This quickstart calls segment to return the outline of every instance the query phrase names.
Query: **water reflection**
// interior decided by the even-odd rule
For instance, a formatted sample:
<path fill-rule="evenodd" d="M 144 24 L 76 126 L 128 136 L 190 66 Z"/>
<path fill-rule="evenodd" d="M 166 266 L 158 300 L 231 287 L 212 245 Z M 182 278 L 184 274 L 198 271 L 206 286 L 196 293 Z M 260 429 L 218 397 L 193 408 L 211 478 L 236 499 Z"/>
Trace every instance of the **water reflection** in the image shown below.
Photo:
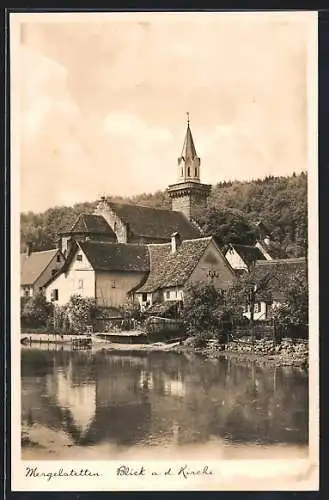
<path fill-rule="evenodd" d="M 32 427 L 38 424 L 49 429 L 64 432 L 69 438 L 72 446 L 90 446 L 108 442 L 124 447 L 171 445 L 178 446 L 194 443 L 205 443 L 214 438 L 224 439 L 228 446 L 233 442 L 266 444 L 275 443 L 306 444 L 308 439 L 308 381 L 306 372 L 295 368 L 261 368 L 252 363 L 243 365 L 232 359 L 209 360 L 170 353 L 131 353 L 115 354 L 100 352 L 53 350 L 26 348 L 22 350 L 22 427 Z"/>

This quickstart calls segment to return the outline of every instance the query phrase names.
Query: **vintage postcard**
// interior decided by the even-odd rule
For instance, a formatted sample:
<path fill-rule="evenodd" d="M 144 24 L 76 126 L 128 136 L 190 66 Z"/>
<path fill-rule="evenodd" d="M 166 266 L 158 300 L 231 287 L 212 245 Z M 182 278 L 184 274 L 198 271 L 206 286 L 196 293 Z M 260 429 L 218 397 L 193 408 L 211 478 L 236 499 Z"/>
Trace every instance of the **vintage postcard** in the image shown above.
<path fill-rule="evenodd" d="M 10 13 L 11 195 L 11 319 L 12 387 L 11 429 L 12 491 L 263 490 L 318 490 L 318 427 L 318 357 L 317 70 L 317 14 L 313 12 L 202 12 Z"/>

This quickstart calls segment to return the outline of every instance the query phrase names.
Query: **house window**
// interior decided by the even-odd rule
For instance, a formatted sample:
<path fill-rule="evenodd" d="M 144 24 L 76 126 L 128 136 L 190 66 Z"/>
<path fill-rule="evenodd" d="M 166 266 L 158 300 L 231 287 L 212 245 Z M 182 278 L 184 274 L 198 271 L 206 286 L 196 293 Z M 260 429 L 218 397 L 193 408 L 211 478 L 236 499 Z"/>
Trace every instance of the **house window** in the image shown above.
<path fill-rule="evenodd" d="M 118 223 L 114 222 L 114 232 L 118 231 L 117 230 L 117 224 Z"/>
<path fill-rule="evenodd" d="M 58 293 L 58 289 L 53 289 L 51 295 L 51 301 L 58 301 L 59 294 Z"/>
<path fill-rule="evenodd" d="M 197 168 L 195 168 L 195 177 L 197 177 Z"/>
<path fill-rule="evenodd" d="M 24 291 L 24 293 L 25 297 L 29 297 L 29 290 L 27 287 Z"/>
<path fill-rule="evenodd" d="M 78 254 L 76 258 L 76 260 L 81 262 L 82 260 L 82 255 L 80 254 Z"/>
<path fill-rule="evenodd" d="M 147 293 L 142 293 L 142 302 L 146 302 L 147 300 Z"/>
<path fill-rule="evenodd" d="M 254 307 L 254 311 L 255 313 L 259 313 L 261 309 L 261 307 L 260 303 L 255 303 Z"/>
<path fill-rule="evenodd" d="M 190 167 L 188 167 L 188 177 L 190 177 Z"/>
<path fill-rule="evenodd" d="M 116 288 L 116 282 L 114 279 L 112 282 L 112 288 Z"/>
<path fill-rule="evenodd" d="M 61 255 L 59 254 L 58 253 L 56 259 L 59 264 L 61 261 Z"/>
<path fill-rule="evenodd" d="M 81 279 L 79 280 L 78 281 L 78 287 L 79 289 L 83 289 L 83 280 Z"/>
<path fill-rule="evenodd" d="M 165 293 L 165 297 L 168 301 L 170 298 L 170 291 L 166 291 Z"/>

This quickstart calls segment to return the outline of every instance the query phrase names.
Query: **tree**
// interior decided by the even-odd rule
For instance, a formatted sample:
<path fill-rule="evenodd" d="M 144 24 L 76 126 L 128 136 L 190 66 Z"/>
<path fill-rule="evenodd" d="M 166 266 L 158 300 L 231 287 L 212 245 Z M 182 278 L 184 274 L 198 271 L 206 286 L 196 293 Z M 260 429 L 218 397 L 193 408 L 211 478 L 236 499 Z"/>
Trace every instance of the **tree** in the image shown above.
<path fill-rule="evenodd" d="M 237 309 L 245 306 L 250 312 L 250 317 L 249 324 L 251 337 L 254 339 L 254 311 L 256 302 L 261 301 L 267 294 L 270 298 L 270 283 L 274 273 L 268 273 L 262 277 L 258 276 L 255 269 L 255 262 L 253 262 L 246 271 L 234 280 L 232 287 L 228 290 L 226 298 L 227 303 L 233 308 Z"/>
<path fill-rule="evenodd" d="M 47 301 L 44 295 L 40 294 L 36 295 L 25 300 L 21 300 L 21 321 L 29 326 L 36 327 L 49 327 L 52 319 L 53 313 L 53 304 Z"/>
<path fill-rule="evenodd" d="M 227 341 L 226 335 L 231 331 L 232 323 L 239 315 L 241 316 L 242 311 L 234 310 L 226 299 L 226 292 L 217 288 L 211 283 L 190 284 L 184 291 L 184 306 L 182 310 L 181 316 L 187 328 L 188 333 L 197 336 L 201 343 L 206 341 L 211 335 L 215 335 L 224 342 Z"/>
<path fill-rule="evenodd" d="M 206 236 L 213 236 L 221 247 L 228 243 L 251 244 L 255 243 L 255 230 L 248 222 L 241 212 L 235 209 L 231 209 L 223 207 L 215 207 L 213 206 L 204 211 L 199 213 L 196 217 L 196 220 Z"/>
<path fill-rule="evenodd" d="M 83 297 L 80 295 L 76 294 L 71 296 L 69 302 L 66 304 L 64 318 L 66 317 L 66 322 L 68 319 L 69 329 L 74 333 L 84 333 L 87 331 L 88 327 L 92 325 L 97 309 L 95 299 L 87 297 Z"/>
<path fill-rule="evenodd" d="M 282 333 L 283 334 L 299 333 L 304 332 L 308 329 L 309 320 L 308 315 L 309 297 L 307 280 L 299 273 L 294 273 L 286 283 L 286 297 L 284 303 L 273 309 L 273 317 Z"/>

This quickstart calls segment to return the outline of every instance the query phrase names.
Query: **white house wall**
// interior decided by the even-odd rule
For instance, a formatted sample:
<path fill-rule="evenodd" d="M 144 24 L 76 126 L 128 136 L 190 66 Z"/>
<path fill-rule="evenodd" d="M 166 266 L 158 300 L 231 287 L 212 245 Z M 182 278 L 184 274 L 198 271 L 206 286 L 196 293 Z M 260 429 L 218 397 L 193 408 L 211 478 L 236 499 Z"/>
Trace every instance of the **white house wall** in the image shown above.
<path fill-rule="evenodd" d="M 260 320 L 259 321 L 268 319 L 267 316 L 267 310 L 271 308 L 271 304 L 267 306 L 265 302 L 258 302 L 255 304 L 254 313 L 254 320 L 256 321 Z M 250 308 L 248 308 L 248 310 L 243 314 L 246 318 L 250 319 Z"/>
<path fill-rule="evenodd" d="M 237 269 L 247 269 L 247 267 L 245 263 L 241 257 L 236 251 L 237 250 L 228 250 L 225 255 L 225 256 L 232 268 Z"/>
<path fill-rule="evenodd" d="M 59 305 L 63 305 L 67 303 L 72 295 L 78 294 L 84 297 L 88 297 L 95 298 L 95 272 L 87 259 L 80 249 L 71 263 L 67 272 L 60 275 L 46 288 L 46 297 L 48 301 L 51 301 L 53 290 L 58 290 L 58 301 L 55 302 Z M 82 255 L 82 261 L 77 261 L 77 255 Z"/>
<path fill-rule="evenodd" d="M 163 295 L 162 300 L 166 301 L 181 300 L 183 299 L 183 293 L 182 288 L 174 287 L 176 288 L 167 288 L 162 291 Z"/>

